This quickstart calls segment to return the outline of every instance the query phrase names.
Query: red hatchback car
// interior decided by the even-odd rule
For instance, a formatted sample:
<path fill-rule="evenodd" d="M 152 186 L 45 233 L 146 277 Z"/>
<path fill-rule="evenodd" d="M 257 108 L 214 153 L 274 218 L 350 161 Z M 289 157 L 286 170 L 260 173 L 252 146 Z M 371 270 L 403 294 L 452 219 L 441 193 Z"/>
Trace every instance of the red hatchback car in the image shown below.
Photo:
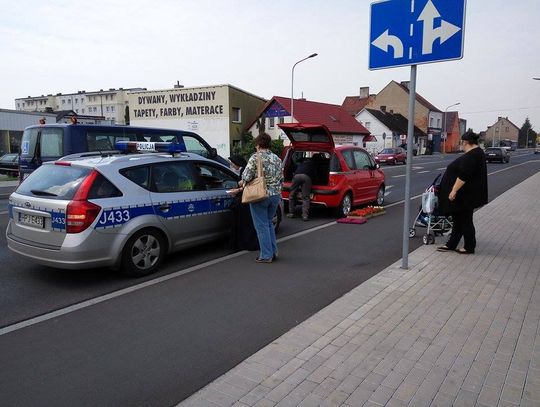
<path fill-rule="evenodd" d="M 295 168 L 300 161 L 310 159 L 314 162 L 315 174 L 312 184 L 311 195 L 311 204 L 335 209 L 339 217 L 347 216 L 353 206 L 369 203 L 373 203 L 380 206 L 384 204 L 385 188 L 385 176 L 370 154 L 362 148 L 352 145 L 335 146 L 332 136 L 327 127 L 319 124 L 292 123 L 278 125 L 284 131 L 291 143 L 284 151 L 282 155 L 284 166 L 284 180 L 282 196 L 284 200 L 290 199 L 289 193 Z"/>
<path fill-rule="evenodd" d="M 407 157 L 406 150 L 400 147 L 394 148 L 385 148 L 375 156 L 375 162 L 380 163 L 396 164 L 399 162 L 406 164 L 406 159 Z"/>

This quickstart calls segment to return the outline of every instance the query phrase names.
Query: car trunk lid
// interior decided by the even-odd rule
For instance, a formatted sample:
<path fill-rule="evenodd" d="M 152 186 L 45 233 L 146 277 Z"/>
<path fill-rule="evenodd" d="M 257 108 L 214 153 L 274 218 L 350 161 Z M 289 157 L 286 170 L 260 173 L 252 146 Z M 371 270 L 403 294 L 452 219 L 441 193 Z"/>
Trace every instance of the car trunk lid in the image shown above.
<path fill-rule="evenodd" d="M 287 123 L 278 125 L 284 132 L 290 141 L 292 146 L 296 149 L 302 149 L 315 151 L 320 150 L 328 151 L 334 148 L 335 145 L 331 134 L 327 127 L 321 124 L 295 123 Z"/>

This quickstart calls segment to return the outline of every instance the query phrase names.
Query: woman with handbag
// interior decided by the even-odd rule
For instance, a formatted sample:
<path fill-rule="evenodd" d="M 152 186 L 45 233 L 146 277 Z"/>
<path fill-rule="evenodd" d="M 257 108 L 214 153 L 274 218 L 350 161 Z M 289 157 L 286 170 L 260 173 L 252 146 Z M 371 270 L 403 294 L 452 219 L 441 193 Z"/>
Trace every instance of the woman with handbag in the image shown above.
<path fill-rule="evenodd" d="M 279 157 L 270 151 L 271 137 L 265 133 L 261 133 L 254 139 L 256 151 L 250 158 L 242 174 L 243 202 L 249 201 L 251 213 L 260 247 L 260 255 L 254 260 L 258 263 L 270 263 L 277 258 L 278 252 L 274 226 L 272 221 L 281 200 L 281 193 L 283 177 L 282 172 L 282 163 Z M 266 197 L 263 191 L 265 185 Z M 251 189 L 255 189 L 252 194 Z"/>

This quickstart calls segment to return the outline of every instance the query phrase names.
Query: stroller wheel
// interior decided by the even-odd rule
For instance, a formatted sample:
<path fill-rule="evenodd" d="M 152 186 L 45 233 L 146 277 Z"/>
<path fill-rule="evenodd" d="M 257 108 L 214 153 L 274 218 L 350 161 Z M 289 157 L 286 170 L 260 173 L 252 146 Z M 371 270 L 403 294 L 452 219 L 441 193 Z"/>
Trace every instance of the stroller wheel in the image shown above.
<path fill-rule="evenodd" d="M 426 234 L 425 236 L 424 234 L 422 240 L 425 245 L 427 245 L 435 243 L 435 238 L 433 234 Z"/>
<path fill-rule="evenodd" d="M 410 228 L 409 231 L 409 238 L 414 238 L 416 236 L 416 232 L 415 228 Z"/>

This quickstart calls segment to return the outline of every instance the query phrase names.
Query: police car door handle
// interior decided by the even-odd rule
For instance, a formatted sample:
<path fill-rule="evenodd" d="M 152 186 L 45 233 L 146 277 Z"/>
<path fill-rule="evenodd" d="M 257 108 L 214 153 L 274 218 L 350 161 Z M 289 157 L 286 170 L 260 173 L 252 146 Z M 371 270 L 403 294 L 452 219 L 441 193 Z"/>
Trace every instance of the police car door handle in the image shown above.
<path fill-rule="evenodd" d="M 162 203 L 159 207 L 160 211 L 167 212 L 171 209 L 171 205 L 167 203 L 163 204 Z"/>

